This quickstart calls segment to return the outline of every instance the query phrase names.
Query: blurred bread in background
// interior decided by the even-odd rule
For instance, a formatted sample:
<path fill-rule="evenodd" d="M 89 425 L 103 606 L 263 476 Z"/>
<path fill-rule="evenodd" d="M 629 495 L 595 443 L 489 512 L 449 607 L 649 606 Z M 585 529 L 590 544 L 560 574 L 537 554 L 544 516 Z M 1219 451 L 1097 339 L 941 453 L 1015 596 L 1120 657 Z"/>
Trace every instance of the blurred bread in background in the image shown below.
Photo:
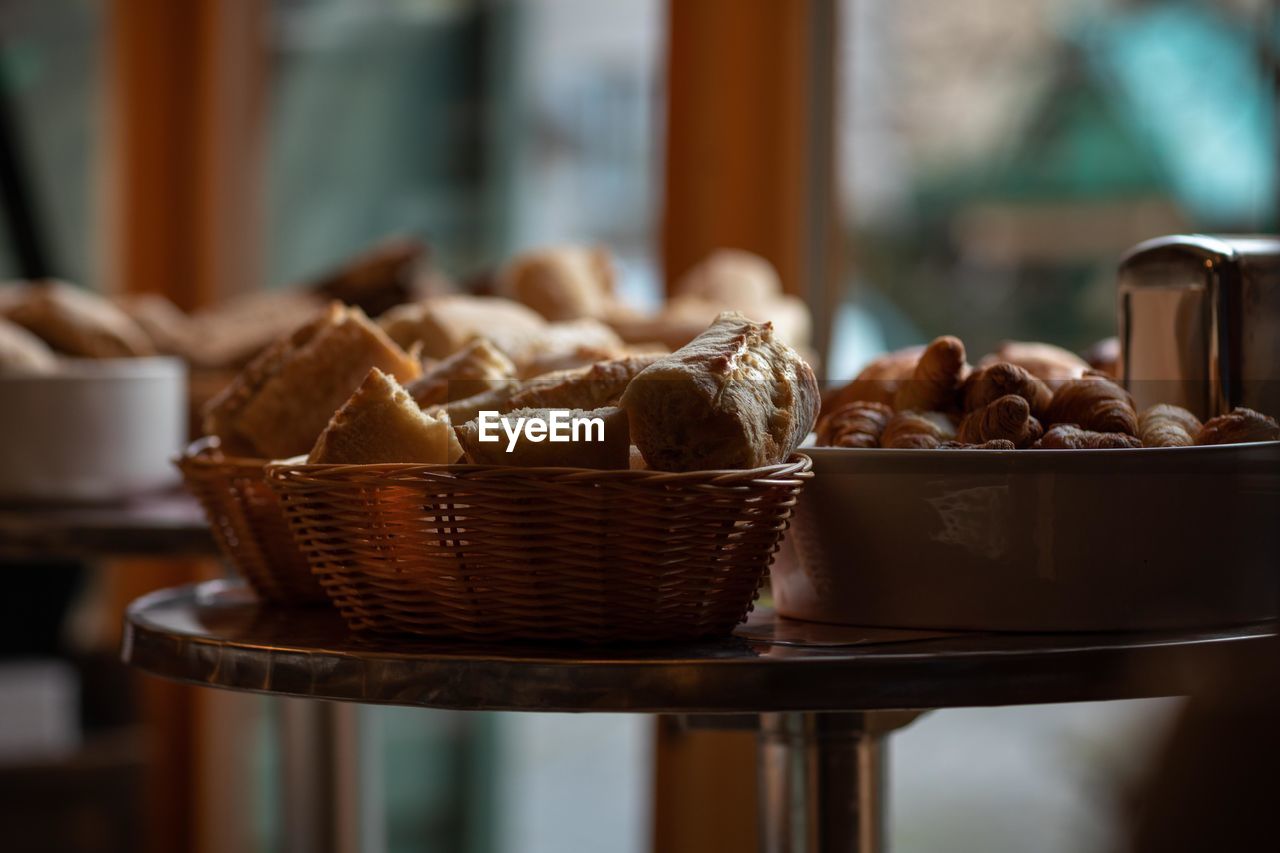
<path fill-rule="evenodd" d="M 498 274 L 497 291 L 528 306 L 550 321 L 561 321 L 601 317 L 613 300 L 614 280 L 615 276 L 611 254 L 604 247 L 557 246 L 524 253 L 513 258 Z"/>
<path fill-rule="evenodd" d="M 154 355 L 156 351 L 149 336 L 130 316 L 108 300 L 92 292 L 61 281 L 45 280 L 22 287 L 5 312 L 8 319 L 39 337 L 54 350 L 68 356 L 88 358 L 124 358 Z"/>

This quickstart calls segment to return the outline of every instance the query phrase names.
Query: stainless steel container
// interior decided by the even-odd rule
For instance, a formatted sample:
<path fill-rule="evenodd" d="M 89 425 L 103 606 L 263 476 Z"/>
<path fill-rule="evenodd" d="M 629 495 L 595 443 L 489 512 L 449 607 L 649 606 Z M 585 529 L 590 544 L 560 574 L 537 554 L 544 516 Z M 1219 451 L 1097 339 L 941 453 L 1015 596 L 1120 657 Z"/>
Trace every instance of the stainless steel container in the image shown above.
<path fill-rule="evenodd" d="M 1123 376 L 1140 409 L 1158 402 L 1178 403 L 1205 419 L 1242 405 L 1274 416 L 1280 414 L 1280 236 L 1242 236 L 1176 235 L 1149 240 L 1133 248 L 1121 261 L 1118 279 L 1118 306 Z"/>

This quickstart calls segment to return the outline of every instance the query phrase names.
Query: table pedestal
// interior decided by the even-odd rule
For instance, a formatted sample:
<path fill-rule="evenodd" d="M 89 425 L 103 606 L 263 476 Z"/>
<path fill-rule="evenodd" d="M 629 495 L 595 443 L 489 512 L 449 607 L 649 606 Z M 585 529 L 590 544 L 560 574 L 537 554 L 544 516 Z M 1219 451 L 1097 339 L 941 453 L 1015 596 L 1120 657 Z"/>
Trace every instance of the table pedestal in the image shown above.
<path fill-rule="evenodd" d="M 910 722 L 919 714 L 890 712 L 820 713 L 791 712 L 761 714 L 758 763 L 760 808 L 760 850 L 764 853 L 883 853 L 885 847 L 887 733 Z"/>

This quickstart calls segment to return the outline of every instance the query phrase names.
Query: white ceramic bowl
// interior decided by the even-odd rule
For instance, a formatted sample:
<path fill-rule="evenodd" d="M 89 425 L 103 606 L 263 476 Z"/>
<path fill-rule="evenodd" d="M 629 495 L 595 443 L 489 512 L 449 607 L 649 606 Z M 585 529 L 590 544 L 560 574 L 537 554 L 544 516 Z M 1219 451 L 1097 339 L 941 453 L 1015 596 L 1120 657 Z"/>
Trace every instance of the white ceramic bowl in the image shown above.
<path fill-rule="evenodd" d="M 183 448 L 187 437 L 186 367 L 180 360 L 168 358 L 139 358 L 135 359 L 65 360 L 53 374 L 0 373 L 0 397 L 5 409 L 0 421 L 0 501 L 106 501 L 175 485 L 179 476 L 170 459 Z"/>
<path fill-rule="evenodd" d="M 1041 451 L 910 450 L 811 448 L 815 475 L 801 496 L 788 538 L 796 559 L 779 561 L 773 571 L 773 595 L 781 615 L 830 623 L 913 628 L 1040 631 L 1121 630 L 1222 626 L 1274 618 L 1280 594 L 1280 441 L 1256 444 L 1164 449 Z"/>

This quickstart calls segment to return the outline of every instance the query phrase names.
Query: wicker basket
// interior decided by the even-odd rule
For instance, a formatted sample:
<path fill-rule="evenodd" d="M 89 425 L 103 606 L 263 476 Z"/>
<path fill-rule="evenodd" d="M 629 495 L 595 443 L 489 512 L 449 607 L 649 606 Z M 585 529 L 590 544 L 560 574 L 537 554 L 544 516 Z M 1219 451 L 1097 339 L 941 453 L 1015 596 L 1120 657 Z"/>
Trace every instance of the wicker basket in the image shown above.
<path fill-rule="evenodd" d="M 276 495 L 265 480 L 266 460 L 224 457 L 218 452 L 217 439 L 203 438 L 190 445 L 184 455 L 175 460 L 187 487 L 201 503 L 215 539 L 223 552 L 262 598 L 290 605 L 324 603 L 327 597 L 292 538 Z"/>
<path fill-rule="evenodd" d="M 675 640 L 728 634 L 747 614 L 784 532 L 801 488 L 810 475 L 810 458 L 797 454 L 787 463 L 753 470 L 680 473 L 459 465 L 271 465 L 267 475 L 281 497 L 295 538 L 321 583 L 354 631 L 474 639 L 570 640 L 583 642 Z"/>

